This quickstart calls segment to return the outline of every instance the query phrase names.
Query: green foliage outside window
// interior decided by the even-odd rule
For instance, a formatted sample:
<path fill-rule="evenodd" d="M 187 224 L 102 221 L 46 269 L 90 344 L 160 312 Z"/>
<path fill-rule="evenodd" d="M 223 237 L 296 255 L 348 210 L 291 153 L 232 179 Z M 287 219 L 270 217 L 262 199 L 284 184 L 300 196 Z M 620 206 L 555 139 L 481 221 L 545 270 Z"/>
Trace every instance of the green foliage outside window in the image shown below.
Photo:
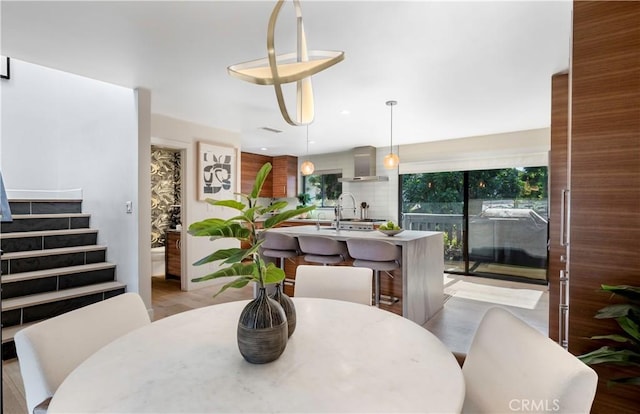
<path fill-rule="evenodd" d="M 329 173 L 321 174 L 313 174 L 303 177 L 303 184 L 304 192 L 310 196 L 311 204 L 320 207 L 335 206 L 338 198 L 342 191 L 342 183 L 337 180 L 342 177 L 342 173 Z"/>
<path fill-rule="evenodd" d="M 448 172 L 411 174 L 402 176 L 402 190 L 403 212 L 446 214 L 462 214 L 464 191 L 464 171 Z M 498 200 L 502 199 L 511 200 L 547 200 L 548 179 L 546 167 L 527 167 L 490 170 L 469 171 L 469 199 Z"/>

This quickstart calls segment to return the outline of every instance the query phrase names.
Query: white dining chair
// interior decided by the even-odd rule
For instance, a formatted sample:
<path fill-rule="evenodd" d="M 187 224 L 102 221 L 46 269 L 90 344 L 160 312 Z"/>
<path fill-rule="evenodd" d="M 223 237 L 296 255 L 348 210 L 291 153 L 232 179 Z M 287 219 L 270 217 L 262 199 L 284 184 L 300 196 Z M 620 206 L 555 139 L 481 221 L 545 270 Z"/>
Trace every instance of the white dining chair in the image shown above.
<path fill-rule="evenodd" d="M 126 293 L 63 314 L 32 325 L 17 332 L 14 339 L 21 373 L 23 379 L 29 413 L 39 413 L 46 412 L 49 401 L 68 374 L 87 358 L 105 345 L 126 333 L 150 323 L 148 312 L 140 296 L 135 293 Z"/>
<path fill-rule="evenodd" d="M 598 378 L 596 372 L 553 341 L 506 310 L 495 306 L 486 312 L 476 332 L 462 368 L 466 389 L 463 413 L 551 412 L 558 413 L 588 413 L 595 395 Z"/>
<path fill-rule="evenodd" d="M 372 295 L 372 270 L 368 268 L 359 268 L 347 266 L 324 266 L 300 265 L 297 267 L 294 291 L 294 297 L 310 297 L 332 299 L 347 301 L 369 305 L 371 305 Z"/>

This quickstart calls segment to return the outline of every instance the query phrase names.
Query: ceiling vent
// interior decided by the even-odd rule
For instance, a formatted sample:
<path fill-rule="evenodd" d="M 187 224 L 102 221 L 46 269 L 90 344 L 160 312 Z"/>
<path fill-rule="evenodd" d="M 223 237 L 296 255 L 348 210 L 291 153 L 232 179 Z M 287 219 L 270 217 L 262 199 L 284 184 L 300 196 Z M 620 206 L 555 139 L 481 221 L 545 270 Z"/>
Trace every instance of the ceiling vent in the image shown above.
<path fill-rule="evenodd" d="M 273 133 L 280 133 L 284 131 L 276 129 L 275 128 L 265 127 L 264 127 L 259 128 L 259 129 Z"/>

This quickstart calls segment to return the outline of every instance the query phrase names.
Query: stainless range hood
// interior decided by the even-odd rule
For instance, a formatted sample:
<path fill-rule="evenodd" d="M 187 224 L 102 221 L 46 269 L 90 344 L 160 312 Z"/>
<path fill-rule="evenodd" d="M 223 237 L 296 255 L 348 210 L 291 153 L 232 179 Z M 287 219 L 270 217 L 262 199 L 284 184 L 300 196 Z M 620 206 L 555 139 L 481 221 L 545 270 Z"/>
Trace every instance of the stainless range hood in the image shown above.
<path fill-rule="evenodd" d="M 339 179 L 339 182 L 361 182 L 384 181 L 389 181 L 389 176 L 380 176 L 376 175 L 376 148 L 371 146 L 366 146 L 364 147 L 357 147 L 353 149 L 354 163 L 354 177 L 344 177 Z"/>

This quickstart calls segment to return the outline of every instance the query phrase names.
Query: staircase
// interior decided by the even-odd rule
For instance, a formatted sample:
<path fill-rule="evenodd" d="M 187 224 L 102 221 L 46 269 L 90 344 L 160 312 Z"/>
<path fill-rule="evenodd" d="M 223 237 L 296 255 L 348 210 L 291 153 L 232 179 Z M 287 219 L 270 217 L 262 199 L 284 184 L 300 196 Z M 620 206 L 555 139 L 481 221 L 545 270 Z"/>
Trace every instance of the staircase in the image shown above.
<path fill-rule="evenodd" d="M 91 215 L 82 213 L 82 200 L 9 200 L 14 222 L 2 223 L 0 228 L 2 287 L 2 361 L 15 357 L 14 335 L 19 330 L 31 324 L 108 298 L 125 292 L 126 285 L 116 281 L 116 266 L 106 262 L 106 246 L 97 245 L 97 230 L 89 227 Z"/>

